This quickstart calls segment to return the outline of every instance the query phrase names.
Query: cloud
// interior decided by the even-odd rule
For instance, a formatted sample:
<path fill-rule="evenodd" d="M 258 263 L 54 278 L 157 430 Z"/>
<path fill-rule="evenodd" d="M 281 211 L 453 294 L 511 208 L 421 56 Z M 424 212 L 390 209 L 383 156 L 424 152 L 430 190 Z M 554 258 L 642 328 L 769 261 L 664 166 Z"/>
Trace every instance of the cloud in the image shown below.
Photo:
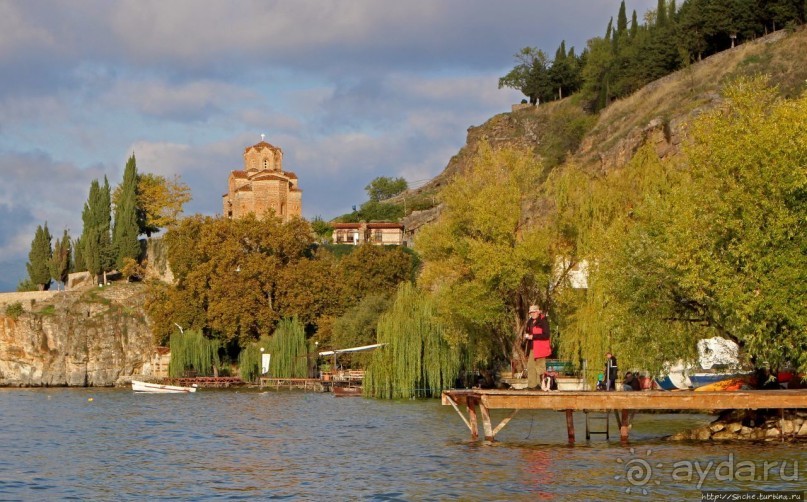
<path fill-rule="evenodd" d="M 181 177 L 193 192 L 185 213 L 219 214 L 229 171 L 241 168 L 243 148 L 260 141 L 260 133 L 285 152 L 284 167 L 298 174 L 303 192 L 303 215 L 331 218 L 365 201 L 364 186 L 377 176 L 402 176 L 413 181 L 435 176 L 464 144 L 467 127 L 480 124 L 522 98 L 517 91 L 497 88 L 498 80 L 513 65 L 512 55 L 524 46 L 537 46 L 552 55 L 562 39 L 580 51 L 588 38 L 602 34 L 610 16 L 615 16 L 619 5 L 611 0 L 511 0 L 503 3 L 486 0 L 412 0 L 404 2 L 369 0 L 233 0 L 226 2 L 202 0 L 141 0 L 128 2 L 39 0 L 0 3 L 0 218 L 0 288 L 12 263 L 24 264 L 36 226 L 47 221 L 54 235 L 69 226 L 72 235 L 80 233 L 80 216 L 91 179 L 107 176 L 113 186 L 118 183 L 129 154 L 136 153 L 139 171 Z M 627 6 L 641 13 L 656 6 L 656 0 L 640 0 Z"/>
<path fill-rule="evenodd" d="M 68 229 L 72 238 L 78 237 L 82 229 L 81 214 L 88 193 L 91 180 L 103 178 L 107 171 L 98 165 L 83 169 L 69 163 L 55 162 L 47 155 L 40 152 L 22 155 L 0 155 L 0 172 L 2 179 L 0 186 L 0 251 L 0 262 L 20 265 L 25 263 L 37 226 L 47 224 L 52 235 L 60 237 L 64 228 Z M 2 282 L 16 284 L 25 277 L 26 273 L 23 266 L 13 277 L 7 276 L 8 272 L 3 273 Z"/>

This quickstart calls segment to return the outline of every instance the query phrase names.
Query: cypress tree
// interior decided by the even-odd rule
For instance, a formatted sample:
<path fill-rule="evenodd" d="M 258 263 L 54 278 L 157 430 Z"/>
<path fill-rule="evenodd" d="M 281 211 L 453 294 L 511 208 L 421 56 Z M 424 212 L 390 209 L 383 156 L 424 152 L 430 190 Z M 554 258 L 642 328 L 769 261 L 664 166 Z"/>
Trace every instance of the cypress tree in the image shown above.
<path fill-rule="evenodd" d="M 112 244 L 111 233 L 111 191 L 106 175 L 104 178 L 104 185 L 100 190 L 99 198 L 100 202 L 97 207 L 97 217 L 99 232 L 99 247 L 103 274 L 112 269 L 115 264 L 115 251 Z"/>
<path fill-rule="evenodd" d="M 56 240 L 53 251 L 52 257 L 50 263 L 50 275 L 56 282 L 61 282 L 64 287 L 68 278 L 68 274 L 70 266 L 71 246 L 71 241 L 66 228 L 62 238 Z"/>
<path fill-rule="evenodd" d="M 656 27 L 659 28 L 666 26 L 667 22 L 667 6 L 665 0 L 658 0 L 658 3 L 656 11 Z"/>
<path fill-rule="evenodd" d="M 618 15 L 617 26 L 617 34 L 622 35 L 626 33 L 627 29 L 627 23 L 626 8 L 624 0 L 621 3 Z"/>
<path fill-rule="evenodd" d="M 630 26 L 629 36 L 632 40 L 635 38 L 638 32 L 638 22 L 636 10 L 634 10 L 632 14 L 631 27 Z"/>
<path fill-rule="evenodd" d="M 50 268 L 49 268 L 52 256 L 51 241 L 52 238 L 50 234 L 46 222 L 44 228 L 38 225 L 31 247 L 29 254 L 29 261 L 26 265 L 31 283 L 35 284 L 40 292 L 49 289 L 51 279 Z"/>
<path fill-rule="evenodd" d="M 82 218 L 84 227 L 81 238 L 83 259 L 88 271 L 100 280 L 102 274 L 111 269 L 115 258 L 111 242 L 110 231 L 111 209 L 109 184 L 105 176 L 104 188 L 100 186 L 98 180 L 92 180 L 89 195 L 82 212 Z"/>
<path fill-rule="evenodd" d="M 137 260 L 140 254 L 140 245 L 138 239 L 139 227 L 137 219 L 137 171 L 135 157 L 133 153 L 127 162 L 122 183 L 120 189 L 120 198 L 115 209 L 115 214 L 113 236 L 113 245 L 116 255 L 116 264 L 118 271 L 122 269 L 127 259 Z"/>
<path fill-rule="evenodd" d="M 80 237 L 75 239 L 72 246 L 73 258 L 71 265 L 71 272 L 79 272 L 86 271 L 87 267 L 84 260 L 82 242 Z"/>

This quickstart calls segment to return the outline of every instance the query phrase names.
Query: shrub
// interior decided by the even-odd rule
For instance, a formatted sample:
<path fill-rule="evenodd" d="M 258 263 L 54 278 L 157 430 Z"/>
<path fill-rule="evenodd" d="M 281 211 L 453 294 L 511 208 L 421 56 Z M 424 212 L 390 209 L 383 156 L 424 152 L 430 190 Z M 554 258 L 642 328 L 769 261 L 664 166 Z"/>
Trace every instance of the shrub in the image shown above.
<path fill-rule="evenodd" d="M 16 320 L 18 317 L 24 313 L 24 308 L 20 302 L 13 302 L 15 303 L 8 304 L 5 309 L 5 314 L 10 317 Z"/>

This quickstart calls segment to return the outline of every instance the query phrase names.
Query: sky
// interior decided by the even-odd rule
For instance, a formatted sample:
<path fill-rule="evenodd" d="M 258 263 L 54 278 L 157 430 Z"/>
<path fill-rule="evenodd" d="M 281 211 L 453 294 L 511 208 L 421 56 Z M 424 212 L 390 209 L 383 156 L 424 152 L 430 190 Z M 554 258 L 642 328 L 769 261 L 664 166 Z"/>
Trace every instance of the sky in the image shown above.
<path fill-rule="evenodd" d="M 139 171 L 180 178 L 193 192 L 184 214 L 218 215 L 230 171 L 242 169 L 244 149 L 262 139 L 284 150 L 283 169 L 297 174 L 303 194 L 303 217 L 331 219 L 366 201 L 365 186 L 378 176 L 403 177 L 414 187 L 440 173 L 465 142 L 467 129 L 505 111 L 524 97 L 516 90 L 498 88 L 498 79 L 515 66 L 514 56 L 523 46 L 537 47 L 552 56 L 562 40 L 579 54 L 589 39 L 604 34 L 608 20 L 618 14 L 618 0 L 183 0 L 17 0 L 0 0 L 0 291 L 12 291 L 28 275 L 25 266 L 37 225 L 47 224 L 55 240 L 66 228 L 74 239 L 81 233 L 81 213 L 92 180 L 107 177 L 112 188 L 120 183 L 127 158 L 134 152 Z M 641 18 L 658 0 L 627 0 L 628 16 L 635 9 Z"/>

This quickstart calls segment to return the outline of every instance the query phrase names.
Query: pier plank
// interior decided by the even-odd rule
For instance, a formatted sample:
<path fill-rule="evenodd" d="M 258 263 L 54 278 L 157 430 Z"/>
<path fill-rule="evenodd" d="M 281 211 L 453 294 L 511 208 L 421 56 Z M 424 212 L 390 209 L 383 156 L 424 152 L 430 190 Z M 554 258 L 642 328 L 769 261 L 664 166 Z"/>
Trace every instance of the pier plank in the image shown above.
<path fill-rule="evenodd" d="M 480 389 L 455 389 L 442 392 L 442 405 L 453 405 L 469 428 L 473 439 L 478 439 L 477 406 L 482 423 L 485 440 L 492 441 L 497 433 L 507 424 L 516 411 L 524 409 L 565 411 L 569 443 L 575 443 L 573 411 L 614 410 L 619 420 L 621 441 L 627 441 L 630 427 L 630 416 L 637 410 L 716 410 L 739 409 L 807 409 L 807 390 L 765 390 L 700 392 L 684 391 L 597 392 L 589 391 L 527 391 Z M 489 409 L 509 409 L 515 411 L 493 430 Z M 466 420 L 456 406 L 465 403 L 470 420 Z"/>

